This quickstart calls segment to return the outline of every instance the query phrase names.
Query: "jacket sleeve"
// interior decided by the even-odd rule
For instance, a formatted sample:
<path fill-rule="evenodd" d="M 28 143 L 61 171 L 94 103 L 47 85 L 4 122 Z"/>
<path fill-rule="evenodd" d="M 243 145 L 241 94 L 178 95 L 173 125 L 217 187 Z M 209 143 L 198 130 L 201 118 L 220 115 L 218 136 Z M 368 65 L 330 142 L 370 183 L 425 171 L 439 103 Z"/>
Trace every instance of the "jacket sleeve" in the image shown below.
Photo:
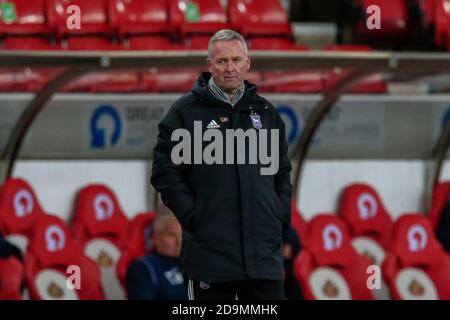
<path fill-rule="evenodd" d="M 151 182 L 154 187 L 160 194 L 163 202 L 174 214 L 185 229 L 189 230 L 194 216 L 195 202 L 193 191 L 188 184 L 185 176 L 186 164 L 177 165 L 172 162 L 171 157 L 172 150 L 177 141 L 171 141 L 172 132 L 176 129 L 183 128 L 183 122 L 175 103 L 170 109 L 158 126 L 158 134 L 156 146 L 154 150 Z"/>
<path fill-rule="evenodd" d="M 276 114 L 279 132 L 280 141 L 279 144 L 279 170 L 275 175 L 274 180 L 275 190 L 281 202 L 284 213 L 285 220 L 283 226 L 283 233 L 290 227 L 291 223 L 291 209 L 292 187 L 290 177 L 290 173 L 292 169 L 291 163 L 288 157 L 288 146 L 286 138 L 285 127 L 284 122 L 278 112 Z"/>

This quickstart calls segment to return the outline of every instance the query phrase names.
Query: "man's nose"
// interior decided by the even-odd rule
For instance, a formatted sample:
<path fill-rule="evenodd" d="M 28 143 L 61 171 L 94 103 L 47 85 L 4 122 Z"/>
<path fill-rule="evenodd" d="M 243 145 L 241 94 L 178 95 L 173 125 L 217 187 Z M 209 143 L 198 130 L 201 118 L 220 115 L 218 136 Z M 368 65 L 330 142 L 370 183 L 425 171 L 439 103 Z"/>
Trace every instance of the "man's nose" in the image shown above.
<path fill-rule="evenodd" d="M 227 63 L 227 67 L 226 70 L 229 71 L 233 71 L 235 70 L 234 66 L 235 67 L 234 63 L 231 61 Z"/>

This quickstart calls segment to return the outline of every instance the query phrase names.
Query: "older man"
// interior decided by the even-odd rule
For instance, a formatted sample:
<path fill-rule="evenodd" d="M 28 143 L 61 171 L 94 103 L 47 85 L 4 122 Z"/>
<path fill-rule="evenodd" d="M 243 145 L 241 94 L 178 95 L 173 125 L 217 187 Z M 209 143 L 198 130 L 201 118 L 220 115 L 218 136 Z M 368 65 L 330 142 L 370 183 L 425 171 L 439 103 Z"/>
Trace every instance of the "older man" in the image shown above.
<path fill-rule="evenodd" d="M 291 164 L 288 159 L 284 123 L 272 104 L 257 94 L 257 86 L 245 80 L 251 65 L 244 37 L 232 30 L 220 30 L 209 41 L 207 64 L 210 72 L 202 73 L 192 90 L 175 102 L 159 125 L 159 136 L 154 152 L 152 184 L 161 193 L 163 202 L 173 211 L 183 228 L 182 258 L 183 273 L 189 278 L 188 292 L 191 299 L 246 299 L 284 299 L 282 244 L 281 230 L 290 225 L 290 207 L 292 187 L 290 183 Z M 268 173 L 263 171 L 268 163 L 261 150 L 270 150 L 277 168 Z M 230 136 L 239 142 L 231 147 L 220 148 L 224 138 Z M 192 142 L 199 128 L 205 132 L 206 140 Z M 259 147 L 259 158 L 255 157 Z"/>
<path fill-rule="evenodd" d="M 153 253 L 142 257 L 132 263 L 127 270 L 126 283 L 128 299 L 137 300 L 180 300 L 187 299 L 187 294 L 182 273 L 179 259 L 181 243 L 181 228 L 176 218 L 168 211 L 158 214 L 153 226 L 153 232 L 152 239 L 155 249 Z"/>

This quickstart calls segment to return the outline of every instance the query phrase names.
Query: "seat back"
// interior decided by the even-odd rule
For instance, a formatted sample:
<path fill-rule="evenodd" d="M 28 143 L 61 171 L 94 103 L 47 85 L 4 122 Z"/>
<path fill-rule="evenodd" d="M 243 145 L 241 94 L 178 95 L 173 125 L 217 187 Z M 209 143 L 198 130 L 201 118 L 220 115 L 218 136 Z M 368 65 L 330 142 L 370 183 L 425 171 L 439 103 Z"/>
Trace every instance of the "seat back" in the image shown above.
<path fill-rule="evenodd" d="M 107 35 L 111 34 L 111 31 L 108 18 L 108 0 L 98 0 L 94 1 L 90 0 L 73 0 L 69 1 L 63 0 L 47 0 L 47 8 L 49 25 L 55 33 L 58 38 L 61 38 L 68 35 L 89 35 L 96 34 Z M 80 28 L 68 28 L 69 19 L 68 18 L 72 13 L 71 9 L 75 7 L 72 6 L 78 6 L 80 13 Z"/>
<path fill-rule="evenodd" d="M 228 13 L 229 21 L 233 29 L 237 30 L 245 36 L 247 37 L 258 36 L 269 36 L 292 37 L 292 31 L 287 14 L 279 0 L 267 0 L 263 1 L 253 0 L 229 0 L 228 5 Z"/>
<path fill-rule="evenodd" d="M 350 243 L 350 235 L 344 222 L 339 217 L 329 214 L 319 214 L 309 222 L 306 240 L 306 247 L 295 260 L 294 273 L 303 288 L 305 299 L 324 299 L 335 300 L 358 299 L 373 299 L 373 295 L 367 286 L 367 269 L 371 262 L 365 257 L 357 255 Z"/>
<path fill-rule="evenodd" d="M 362 183 L 355 183 L 345 187 L 340 196 L 339 203 L 339 214 L 347 223 L 353 236 L 366 236 L 371 237 L 380 243 L 386 249 L 389 243 L 392 225 L 392 220 L 376 190 L 370 185 Z"/>
<path fill-rule="evenodd" d="M 27 0 L 11 0 L 9 1 L 2 1 L 1 5 L 0 24 L 0 36 L 9 35 L 50 35 L 50 28 L 48 27 L 46 13 L 45 0 L 35 0 L 31 1 Z"/>
<path fill-rule="evenodd" d="M 5 182 L 0 191 L 0 230 L 10 242 L 14 243 L 23 252 L 25 252 L 32 229 L 36 220 L 44 214 L 43 210 L 31 186 L 25 180 L 18 178 L 10 178 Z"/>
<path fill-rule="evenodd" d="M 103 293 L 100 283 L 100 273 L 97 267 L 93 261 L 83 256 L 81 249 L 73 239 L 67 226 L 60 218 L 50 215 L 45 215 L 40 218 L 33 231 L 25 261 L 26 269 L 26 279 L 31 299 L 60 300 L 95 299 L 103 299 Z M 78 274 L 74 274 L 74 282 L 71 278 L 72 272 L 78 272 Z M 66 283 L 71 283 L 75 288 L 70 288 Z"/>
<path fill-rule="evenodd" d="M 20 300 L 22 297 L 21 292 L 24 279 L 24 267 L 21 261 L 14 256 L 7 257 L 0 257 L 0 300 Z"/>
<path fill-rule="evenodd" d="M 119 37 L 124 37 L 128 35 L 147 34 L 158 34 L 163 33 L 168 34 L 170 30 L 168 8 L 168 0 L 154 0 L 150 1 L 146 0 L 109 0 L 109 11 L 110 25 Z"/>
<path fill-rule="evenodd" d="M 192 1 L 184 0 L 171 0 L 169 10 L 172 29 L 175 30 L 178 35 L 182 40 L 186 40 L 186 38 L 195 35 L 206 35 L 211 36 L 218 30 L 228 28 L 227 17 L 226 13 L 219 0 L 196 0 Z"/>
<path fill-rule="evenodd" d="M 102 285 L 107 299 L 124 299 L 125 295 L 124 288 L 120 283 L 116 269 L 118 262 L 125 251 L 127 246 L 127 231 L 129 222 L 122 210 L 116 197 L 111 189 L 104 185 L 95 184 L 84 187 L 80 190 L 76 198 L 76 205 L 72 230 L 78 242 L 83 246 L 85 255 L 96 261 L 101 270 Z"/>
<path fill-rule="evenodd" d="M 405 35 L 408 30 L 409 17 L 407 4 L 405 0 L 359 0 L 364 15 L 357 27 L 359 33 L 369 37 L 382 37 L 393 38 Z M 380 8 L 381 29 L 371 29 L 367 28 L 367 20 L 371 13 L 366 15 L 367 9 L 374 5 Z"/>
<path fill-rule="evenodd" d="M 148 254 L 153 250 L 152 233 L 153 222 L 156 217 L 156 212 L 146 212 L 137 214 L 130 222 L 127 235 L 128 245 L 126 252 L 122 255 L 117 264 L 117 273 L 121 283 L 125 288 L 125 279 L 127 270 L 130 263 L 134 260 L 146 254 Z"/>
<path fill-rule="evenodd" d="M 390 287 L 393 299 L 450 299 L 450 276 L 447 271 L 450 266 L 450 258 L 436 239 L 429 221 L 420 214 L 416 213 L 409 213 L 401 216 L 394 225 L 394 229 L 391 247 L 389 252 L 382 267 L 386 280 Z"/>

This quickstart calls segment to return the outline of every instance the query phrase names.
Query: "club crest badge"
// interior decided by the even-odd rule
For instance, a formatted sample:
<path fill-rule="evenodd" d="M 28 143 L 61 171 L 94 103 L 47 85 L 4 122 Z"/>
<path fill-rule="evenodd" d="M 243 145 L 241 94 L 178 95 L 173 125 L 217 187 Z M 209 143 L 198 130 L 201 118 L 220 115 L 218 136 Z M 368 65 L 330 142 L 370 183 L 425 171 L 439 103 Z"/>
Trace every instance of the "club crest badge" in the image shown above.
<path fill-rule="evenodd" d="M 262 124 L 261 119 L 259 114 L 255 113 L 251 113 L 250 116 L 252 123 L 253 127 L 257 129 L 261 129 L 262 128 Z"/>

